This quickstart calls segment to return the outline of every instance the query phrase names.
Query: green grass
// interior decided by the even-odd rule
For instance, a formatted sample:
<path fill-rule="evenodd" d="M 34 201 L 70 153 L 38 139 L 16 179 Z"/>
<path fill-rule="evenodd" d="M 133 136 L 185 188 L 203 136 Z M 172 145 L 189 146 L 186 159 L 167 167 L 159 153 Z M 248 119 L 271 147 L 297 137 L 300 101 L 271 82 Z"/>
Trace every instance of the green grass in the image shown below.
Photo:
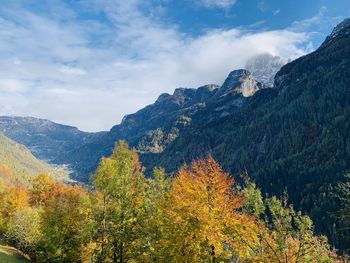
<path fill-rule="evenodd" d="M 8 246 L 2 243 L 0 243 L 0 262 L 3 263 L 29 263 L 30 261 L 24 257 L 22 253 L 15 248 Z"/>

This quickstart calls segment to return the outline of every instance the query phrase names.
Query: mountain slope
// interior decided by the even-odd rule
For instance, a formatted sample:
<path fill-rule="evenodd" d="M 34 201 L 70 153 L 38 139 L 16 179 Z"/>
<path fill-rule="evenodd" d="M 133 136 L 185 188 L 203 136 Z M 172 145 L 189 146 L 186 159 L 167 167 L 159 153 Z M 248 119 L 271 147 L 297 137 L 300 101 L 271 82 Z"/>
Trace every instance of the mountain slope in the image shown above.
<path fill-rule="evenodd" d="M 213 95 L 217 89 L 217 85 L 208 85 L 197 89 L 186 89 L 182 88 L 176 89 L 172 95 L 168 94 L 161 94 L 155 103 L 144 108 L 133 114 L 125 116 L 120 124 L 115 126 L 108 132 L 102 135 L 97 139 L 85 144 L 78 148 L 66 153 L 59 161 L 63 163 L 68 159 L 72 169 L 76 171 L 80 181 L 87 181 L 89 173 L 94 171 L 101 157 L 110 155 L 115 144 L 120 139 L 125 139 L 133 146 L 137 147 L 140 152 L 162 152 L 166 146 L 175 139 L 183 128 L 191 123 L 191 115 L 203 106 L 204 101 Z"/>
<path fill-rule="evenodd" d="M 199 123 L 184 131 L 162 154 L 144 156 L 144 160 L 147 166 L 159 165 L 174 171 L 182 162 L 187 162 L 211 152 L 226 169 L 236 173 L 247 170 L 265 193 L 283 195 L 286 190 L 290 200 L 296 208 L 310 214 L 314 220 L 318 230 L 327 233 L 333 243 L 342 248 L 350 248 L 349 240 L 343 238 L 343 233 L 338 232 L 344 227 L 334 218 L 340 203 L 336 196 L 336 184 L 344 179 L 343 174 L 350 169 L 350 20 L 348 19 L 335 28 L 333 32 L 317 50 L 286 65 L 276 74 L 274 89 L 265 89 L 258 92 L 239 110 L 223 119 L 202 125 Z"/>
<path fill-rule="evenodd" d="M 14 182 L 27 183 L 31 177 L 35 176 L 41 173 L 48 173 L 52 176 L 58 178 L 62 178 L 65 176 L 64 171 L 60 168 L 54 168 L 39 160 L 34 157 L 31 153 L 26 147 L 15 142 L 9 139 L 0 133 L 0 178 L 10 181 Z"/>
<path fill-rule="evenodd" d="M 21 144 L 26 145 L 26 147 L 30 149 L 34 156 L 49 163 L 57 164 L 56 159 L 64 153 L 80 146 L 99 136 L 104 133 L 91 133 L 83 132 L 74 127 L 58 124 L 47 120 L 29 117 L 18 117 L 0 116 L 0 131 L 9 138 Z"/>

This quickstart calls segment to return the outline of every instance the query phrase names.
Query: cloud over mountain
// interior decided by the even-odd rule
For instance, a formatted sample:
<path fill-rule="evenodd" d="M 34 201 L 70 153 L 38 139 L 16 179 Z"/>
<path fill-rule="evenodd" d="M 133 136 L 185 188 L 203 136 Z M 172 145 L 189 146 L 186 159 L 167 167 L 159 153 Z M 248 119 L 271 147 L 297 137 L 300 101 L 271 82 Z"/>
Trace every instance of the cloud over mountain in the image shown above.
<path fill-rule="evenodd" d="M 220 29 L 210 28 L 195 36 L 181 31 L 178 26 L 163 19 L 164 10 L 138 0 L 124 1 L 93 1 L 89 0 L 67 4 L 61 1 L 52 1 L 43 5 L 36 5 L 34 1 L 7 1 L 6 7 L 0 11 L 0 88 L 3 92 L 0 101 L 0 115 L 29 115 L 51 119 L 60 122 L 78 126 L 85 130 L 96 130 L 107 129 L 121 120 L 122 116 L 152 102 L 160 93 L 171 92 L 174 88 L 184 86 L 196 87 L 208 83 L 219 83 L 230 70 L 244 66 L 247 59 L 261 53 L 268 53 L 286 58 L 294 58 L 304 54 L 308 39 L 306 33 L 297 33 L 287 29 L 281 30 L 252 31 L 245 27 Z M 233 1 L 207 1 L 208 5 L 222 6 L 235 3 Z"/>

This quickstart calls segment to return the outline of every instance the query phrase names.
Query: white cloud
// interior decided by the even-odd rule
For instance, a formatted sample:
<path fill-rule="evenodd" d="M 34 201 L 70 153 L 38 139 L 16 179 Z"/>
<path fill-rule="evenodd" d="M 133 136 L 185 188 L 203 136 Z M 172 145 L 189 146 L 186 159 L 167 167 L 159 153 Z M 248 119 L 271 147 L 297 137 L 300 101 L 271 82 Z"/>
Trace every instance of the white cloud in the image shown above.
<path fill-rule="evenodd" d="M 326 6 L 320 6 L 322 7 L 318 10 L 317 14 L 309 18 L 302 20 L 293 22 L 289 29 L 295 31 L 309 31 L 307 32 L 314 31 L 320 31 L 325 28 L 333 27 L 333 26 L 341 21 L 342 17 L 337 16 L 339 17 L 328 16 L 327 13 L 328 10 Z M 313 33 L 317 33 L 319 32 L 315 32 Z"/>
<path fill-rule="evenodd" d="M 65 66 L 61 66 L 63 67 L 59 68 L 59 71 L 66 74 L 79 75 L 85 75 L 86 73 L 87 72 L 83 69 L 73 67 Z"/>
<path fill-rule="evenodd" d="M 307 35 L 286 30 L 260 32 L 252 32 L 244 29 L 210 30 L 199 36 L 193 37 L 180 32 L 175 25 L 165 25 L 154 15 L 146 15 L 140 10 L 147 7 L 141 0 L 117 1 L 102 0 L 98 1 L 88 0 L 81 2 L 79 8 L 107 18 L 108 24 L 96 19 L 78 19 L 76 13 L 62 4 L 45 15 L 27 9 L 20 5 L 12 8 L 8 8 L 5 13 L 0 13 L 0 91 L 6 90 L 0 98 L 0 115 L 28 115 L 46 118 L 59 122 L 77 126 L 84 130 L 97 130 L 108 129 L 119 122 L 125 114 L 129 114 L 154 101 L 160 93 L 167 92 L 172 93 L 176 87 L 196 87 L 209 83 L 221 84 L 230 71 L 244 66 L 247 59 L 256 54 L 267 52 L 287 58 L 294 58 L 306 53 L 302 45 L 307 44 Z M 218 3 L 232 3 L 235 1 L 214 1 Z"/>
<path fill-rule="evenodd" d="M 228 8 L 232 6 L 236 3 L 236 0 L 198 0 L 198 3 L 203 6 L 209 8 L 215 7 L 222 8 Z"/>
<path fill-rule="evenodd" d="M 28 90 L 28 87 L 25 82 L 20 80 L 14 79 L 10 79 L 2 78 L 4 79 L 0 79 L 0 91 L 3 93 L 11 93 L 24 92 Z"/>

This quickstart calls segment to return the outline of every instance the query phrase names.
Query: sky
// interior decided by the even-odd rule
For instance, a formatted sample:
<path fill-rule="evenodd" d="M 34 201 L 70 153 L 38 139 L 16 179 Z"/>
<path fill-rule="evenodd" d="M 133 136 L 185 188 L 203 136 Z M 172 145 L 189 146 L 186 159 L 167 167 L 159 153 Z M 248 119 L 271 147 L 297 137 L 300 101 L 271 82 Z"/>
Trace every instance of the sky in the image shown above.
<path fill-rule="evenodd" d="M 195 88 L 205 84 L 221 84 L 230 71 L 243 67 L 248 59 L 262 53 L 268 53 L 288 59 L 294 59 L 312 51 L 319 46 L 335 25 L 350 15 L 350 0 L 148 0 L 1 0 L 0 15 L 0 115 L 30 116 L 48 119 L 56 122 L 75 126 L 84 131 L 108 130 L 120 122 L 123 116 L 154 102 L 161 93 L 172 93 L 175 88 L 182 87 Z"/>

